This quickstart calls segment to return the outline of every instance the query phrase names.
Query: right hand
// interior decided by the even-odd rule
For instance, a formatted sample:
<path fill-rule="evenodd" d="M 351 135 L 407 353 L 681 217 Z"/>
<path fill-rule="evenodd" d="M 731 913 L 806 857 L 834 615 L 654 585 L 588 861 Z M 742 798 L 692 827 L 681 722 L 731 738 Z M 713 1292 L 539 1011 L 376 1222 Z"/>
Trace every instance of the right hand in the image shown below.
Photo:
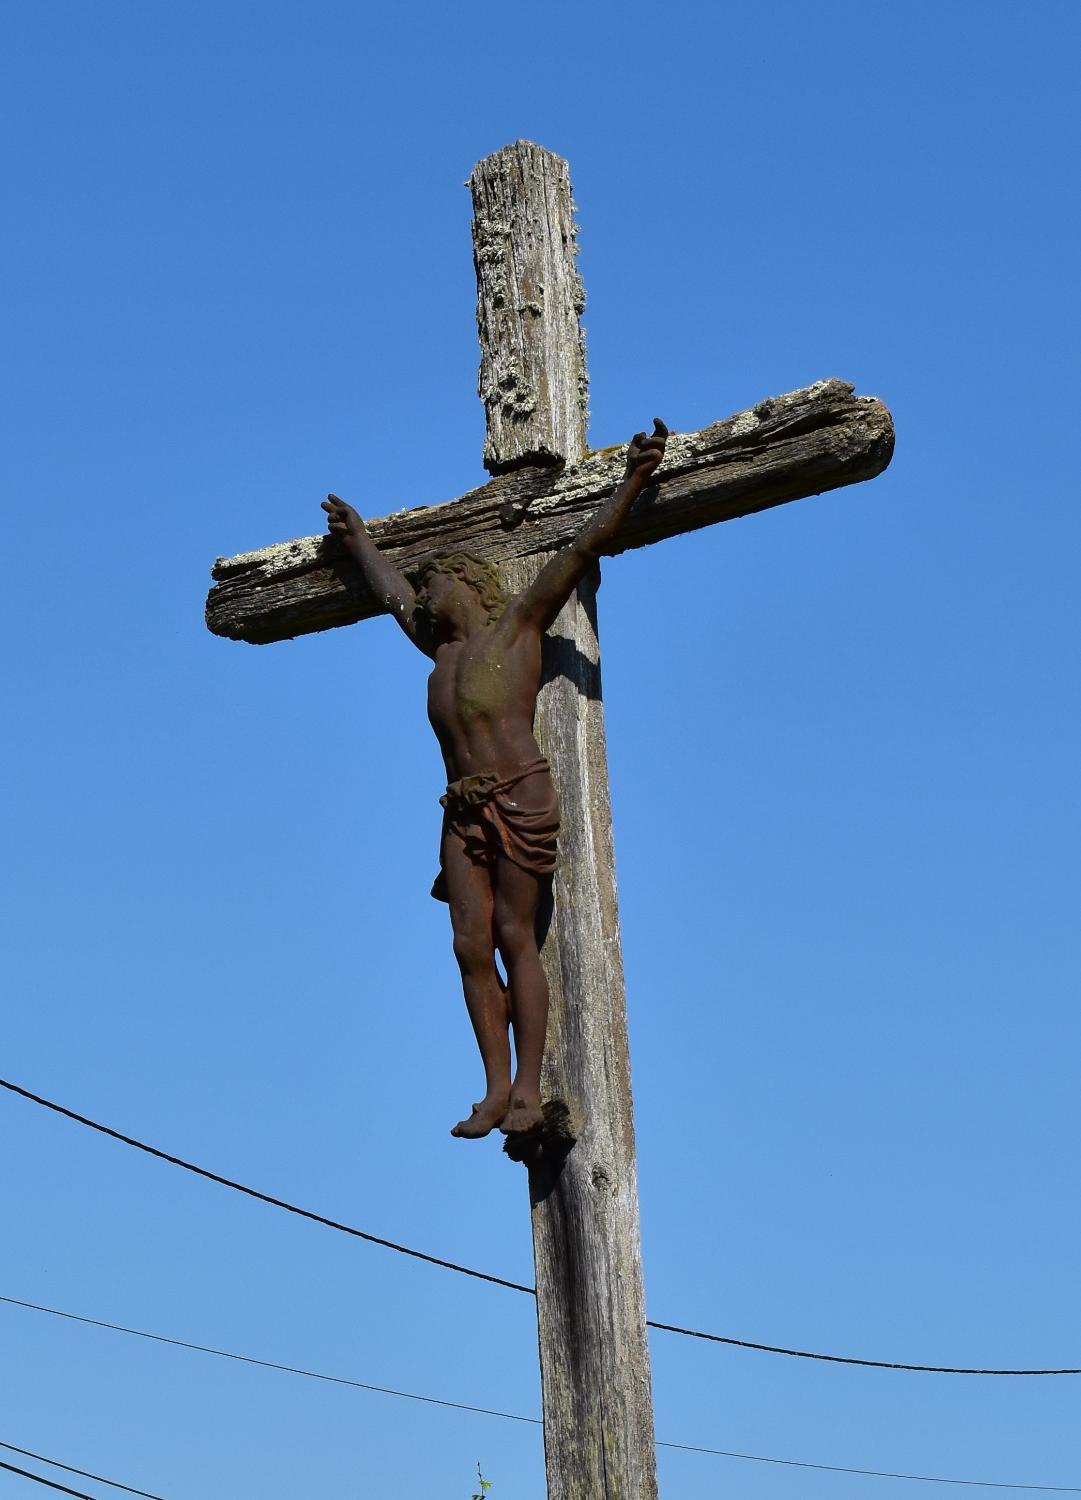
<path fill-rule="evenodd" d="M 666 442 L 669 432 L 663 421 L 654 417 L 654 432 L 648 436 L 643 432 L 636 433 L 629 444 L 627 455 L 627 476 L 638 475 L 647 482 L 663 460 Z"/>
<path fill-rule="evenodd" d="M 356 509 L 333 494 L 329 494 L 326 501 L 321 503 L 322 507 L 328 514 L 328 529 L 331 534 L 342 540 L 349 536 L 356 536 L 364 533 L 364 524 Z"/>

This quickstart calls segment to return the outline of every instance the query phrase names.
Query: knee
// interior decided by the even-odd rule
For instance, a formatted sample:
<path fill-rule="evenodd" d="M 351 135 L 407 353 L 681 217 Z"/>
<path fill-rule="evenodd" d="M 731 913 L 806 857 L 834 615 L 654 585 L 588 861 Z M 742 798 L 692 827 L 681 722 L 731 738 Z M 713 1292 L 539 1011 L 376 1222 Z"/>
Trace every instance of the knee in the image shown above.
<path fill-rule="evenodd" d="M 453 942 L 454 955 L 463 974 L 475 974 L 491 966 L 494 958 L 491 942 L 479 932 L 455 932 Z"/>
<path fill-rule="evenodd" d="M 537 951 L 533 924 L 516 917 L 508 917 L 497 923 L 496 933 L 499 950 L 505 963 L 510 964 L 531 953 L 535 955 Z"/>

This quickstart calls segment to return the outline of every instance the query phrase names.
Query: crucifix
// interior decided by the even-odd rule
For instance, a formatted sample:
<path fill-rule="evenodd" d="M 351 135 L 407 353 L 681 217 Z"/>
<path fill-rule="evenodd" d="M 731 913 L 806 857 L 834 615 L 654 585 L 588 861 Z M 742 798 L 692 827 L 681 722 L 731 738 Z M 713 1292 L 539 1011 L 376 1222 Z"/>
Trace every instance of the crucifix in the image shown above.
<path fill-rule="evenodd" d="M 548 1500 L 655 1500 L 657 1489 L 623 977 L 618 927 L 595 602 L 599 572 L 592 560 L 876 476 L 893 457 L 893 423 L 884 404 L 831 379 L 759 404 L 696 432 L 668 434 L 662 422 L 624 448 L 586 448 L 587 388 L 571 191 L 566 161 L 521 140 L 478 163 L 470 178 L 481 356 L 479 391 L 487 412 L 487 483 L 453 501 L 395 512 L 364 526 L 346 503 L 328 498 L 329 532 L 217 561 L 207 605 L 208 628 L 225 637 L 261 645 L 398 611 L 400 623 L 429 654 L 467 651 L 469 637 L 517 605 L 543 636 L 531 755 L 517 768 L 481 766 L 466 743 L 443 746 L 448 765 L 463 771 L 446 791 L 443 866 L 433 894 L 453 896 L 472 866 L 493 865 L 487 817 L 513 867 L 545 880 L 535 929 L 549 1001 L 539 1097 L 526 1078 L 518 1098 L 503 1103 L 502 1075 L 455 1133 L 477 1136 L 502 1123 L 509 1154 L 527 1164 L 535 1257 Z M 540 1045 L 523 1023 L 518 1076 L 527 1075 Z M 559 797 L 559 815 L 546 787 L 547 765 Z"/>

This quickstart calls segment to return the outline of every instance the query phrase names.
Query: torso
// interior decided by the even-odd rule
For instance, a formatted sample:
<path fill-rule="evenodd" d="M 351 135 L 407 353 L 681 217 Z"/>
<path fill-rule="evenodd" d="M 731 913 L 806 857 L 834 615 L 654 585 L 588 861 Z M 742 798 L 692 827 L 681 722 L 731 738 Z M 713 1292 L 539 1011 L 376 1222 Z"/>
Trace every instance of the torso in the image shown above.
<path fill-rule="evenodd" d="M 428 686 L 428 714 L 442 750 L 449 781 L 491 770 L 505 776 L 536 759 L 540 752 L 533 734 L 533 720 L 540 679 L 541 657 L 539 636 L 530 631 L 511 632 L 499 624 L 476 631 L 464 640 L 439 645 Z"/>

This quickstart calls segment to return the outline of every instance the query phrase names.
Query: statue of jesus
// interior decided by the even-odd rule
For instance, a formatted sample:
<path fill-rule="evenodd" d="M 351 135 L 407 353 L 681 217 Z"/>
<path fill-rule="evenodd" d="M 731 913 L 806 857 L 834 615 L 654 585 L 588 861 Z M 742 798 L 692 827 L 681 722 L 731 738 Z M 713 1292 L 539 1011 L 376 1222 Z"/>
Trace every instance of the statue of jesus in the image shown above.
<path fill-rule="evenodd" d="M 530 586 L 508 600 L 493 565 L 459 552 L 427 561 L 411 582 L 374 544 L 356 510 L 332 494 L 323 504 L 330 530 L 358 566 L 366 583 L 414 644 L 435 662 L 428 684 L 428 714 L 442 751 L 447 775 L 439 871 L 431 894 L 449 905 L 455 954 L 485 1073 L 485 1095 L 450 1132 L 460 1138 L 481 1138 L 497 1126 L 506 1134 L 535 1130 L 543 1119 L 539 1087 L 550 996 L 537 945 L 535 919 L 542 886 L 555 869 L 559 808 L 550 768 L 534 737 L 533 722 L 541 675 L 541 639 L 581 579 L 611 545 L 634 502 L 662 460 L 669 430 L 655 418 L 653 435 L 636 434 L 629 444 L 625 477 L 611 497 L 545 566 Z M 510 1032 L 514 1039 L 515 1069 L 511 1075 Z M 506 971 L 505 983 L 496 964 L 497 950 Z"/>

